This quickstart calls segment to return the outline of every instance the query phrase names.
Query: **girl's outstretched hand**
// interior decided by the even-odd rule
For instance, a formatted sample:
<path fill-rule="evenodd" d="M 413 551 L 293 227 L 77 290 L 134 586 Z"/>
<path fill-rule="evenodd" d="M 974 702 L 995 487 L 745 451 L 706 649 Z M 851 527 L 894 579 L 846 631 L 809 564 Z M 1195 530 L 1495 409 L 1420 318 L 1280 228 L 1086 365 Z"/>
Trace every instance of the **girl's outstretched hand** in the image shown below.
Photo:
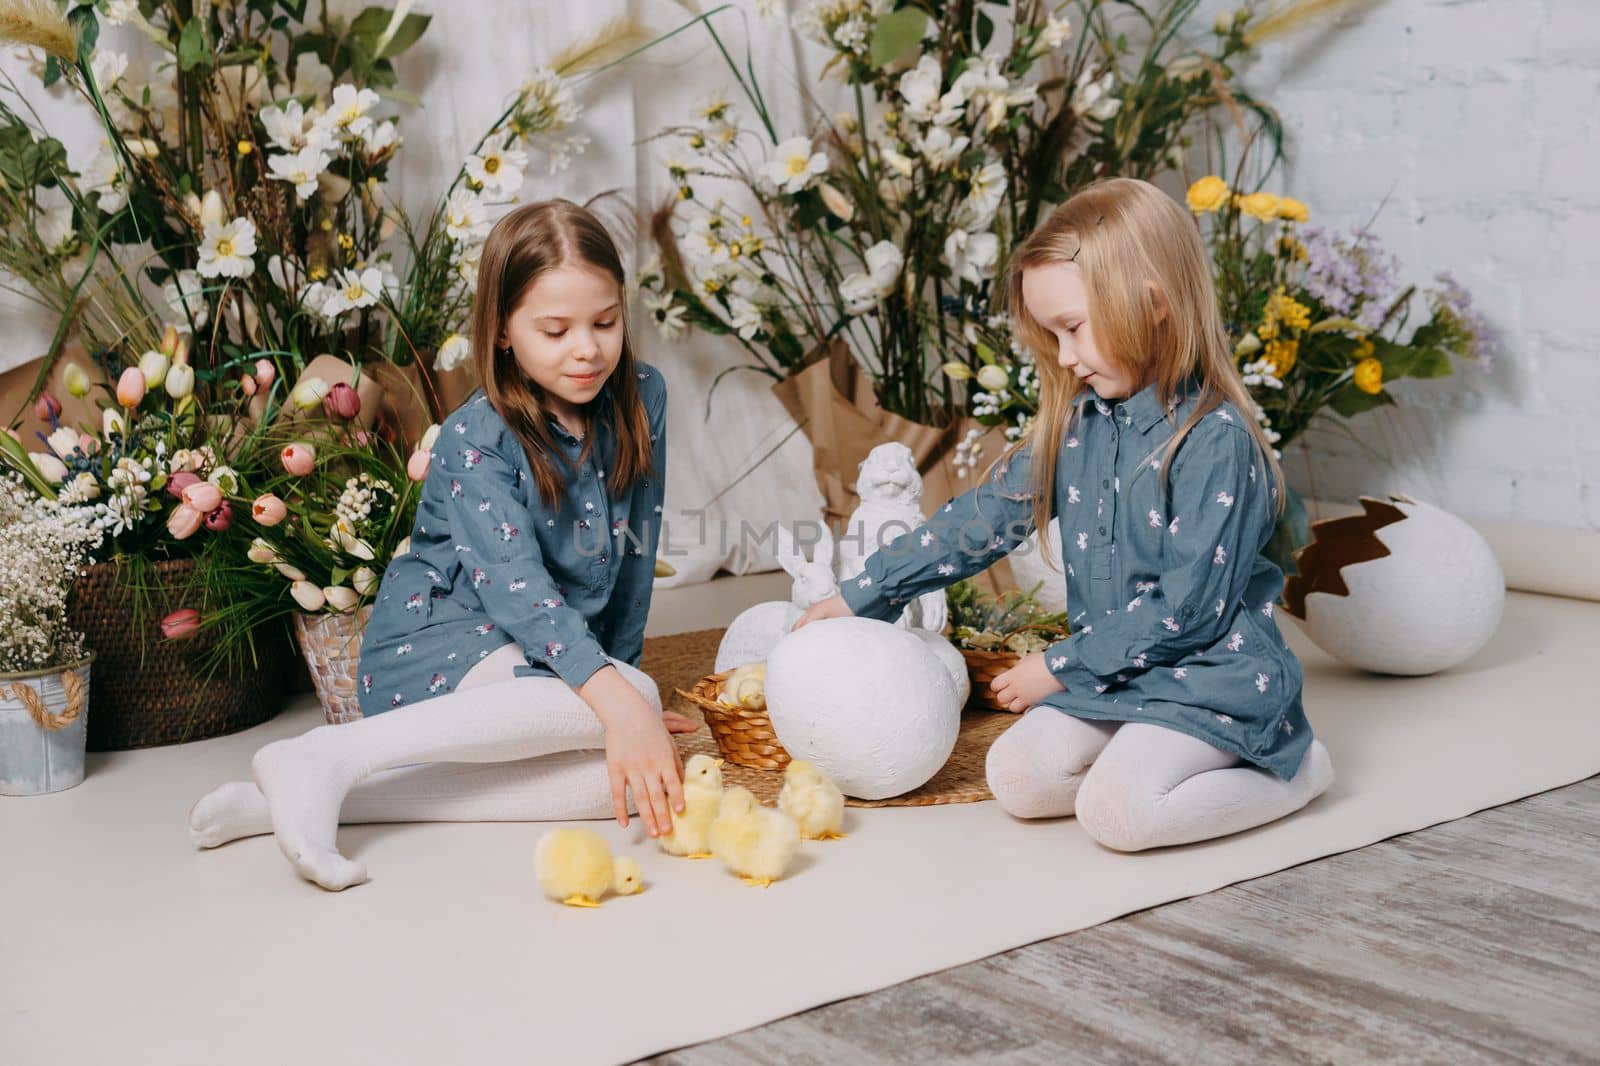
<path fill-rule="evenodd" d="M 852 611 L 842 596 L 836 594 L 807 608 L 795 622 L 791 628 L 792 633 L 812 621 L 830 618 L 854 617 Z"/>
<path fill-rule="evenodd" d="M 619 826 L 627 827 L 626 791 L 631 789 L 637 811 L 649 834 L 654 838 L 672 830 L 671 811 L 683 812 L 682 763 L 669 732 L 693 731 L 674 727 L 691 721 L 675 714 L 659 715 L 614 667 L 603 667 L 579 688 L 579 694 L 594 710 L 605 730 L 605 749 L 615 816 Z"/>
<path fill-rule="evenodd" d="M 991 683 L 998 704 L 1011 711 L 1020 712 L 1028 710 L 1052 693 L 1066 690 L 1047 668 L 1044 653 L 1034 653 L 1020 658 L 1017 665 L 997 676 Z"/>

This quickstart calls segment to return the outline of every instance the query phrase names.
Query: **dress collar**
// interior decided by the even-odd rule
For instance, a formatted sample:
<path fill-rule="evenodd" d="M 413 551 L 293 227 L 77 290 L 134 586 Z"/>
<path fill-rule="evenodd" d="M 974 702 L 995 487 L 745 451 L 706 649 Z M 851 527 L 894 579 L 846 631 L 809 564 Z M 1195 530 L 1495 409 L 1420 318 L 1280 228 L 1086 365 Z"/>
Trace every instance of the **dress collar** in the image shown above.
<path fill-rule="evenodd" d="M 1168 410 L 1175 409 L 1200 393 L 1200 380 L 1198 374 L 1192 374 L 1180 385 L 1177 397 L 1167 406 L 1163 406 L 1160 399 L 1160 382 L 1154 382 L 1126 400 L 1105 402 L 1089 387 L 1084 387 L 1071 403 L 1077 406 L 1092 401 L 1100 412 L 1110 417 L 1125 416 L 1143 434 L 1165 417 Z"/>

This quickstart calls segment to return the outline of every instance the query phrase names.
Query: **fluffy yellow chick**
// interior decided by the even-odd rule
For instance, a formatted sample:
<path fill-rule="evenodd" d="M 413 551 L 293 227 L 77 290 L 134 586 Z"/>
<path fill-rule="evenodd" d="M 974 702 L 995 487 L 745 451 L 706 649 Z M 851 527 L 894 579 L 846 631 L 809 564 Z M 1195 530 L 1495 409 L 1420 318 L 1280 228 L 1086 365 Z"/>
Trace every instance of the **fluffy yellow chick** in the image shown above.
<path fill-rule="evenodd" d="M 629 857 L 616 857 L 613 864 L 613 881 L 611 887 L 614 894 L 620 896 L 637 894 L 643 890 L 643 882 L 642 871 L 637 861 Z"/>
<path fill-rule="evenodd" d="M 844 810 L 844 797 L 840 789 L 808 760 L 797 759 L 790 762 L 785 771 L 785 781 L 778 800 L 779 809 L 791 815 L 796 820 L 803 838 L 819 840 L 839 839 L 847 835 L 841 832 Z"/>
<path fill-rule="evenodd" d="M 683 781 L 684 809 L 683 813 L 671 812 L 673 829 L 657 839 L 659 846 L 665 853 L 696 859 L 710 858 L 708 834 L 720 807 L 723 786 L 721 770 L 724 761 L 705 754 L 696 754 L 690 758 L 685 768 Z"/>
<path fill-rule="evenodd" d="M 608 889 L 620 894 L 632 894 L 642 890 L 642 877 L 637 863 L 629 858 L 614 859 L 605 839 L 591 830 L 579 828 L 558 828 L 545 833 L 536 844 L 534 863 L 536 875 L 543 889 L 551 899 L 576 907 L 597 907 Z"/>
<path fill-rule="evenodd" d="M 712 853 L 747 884 L 768 887 L 785 872 L 798 850 L 800 841 L 799 829 L 794 819 L 784 812 L 762 806 L 748 789 L 736 786 L 724 792 L 719 813 L 711 826 L 709 837 Z"/>
<path fill-rule="evenodd" d="M 766 665 L 764 661 L 748 664 L 734 669 L 725 680 L 717 701 L 726 706 L 754 709 L 765 707 L 764 685 Z"/>

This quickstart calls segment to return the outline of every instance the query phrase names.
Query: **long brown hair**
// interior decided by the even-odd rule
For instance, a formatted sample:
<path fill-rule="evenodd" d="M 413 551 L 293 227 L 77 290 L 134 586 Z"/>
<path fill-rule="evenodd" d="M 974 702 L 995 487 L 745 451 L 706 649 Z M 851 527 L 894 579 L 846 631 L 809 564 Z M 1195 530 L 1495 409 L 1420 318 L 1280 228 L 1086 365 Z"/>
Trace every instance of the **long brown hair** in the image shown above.
<path fill-rule="evenodd" d="M 606 484 L 613 496 L 622 496 L 636 480 L 654 472 L 648 415 L 639 392 L 626 312 L 625 275 L 618 250 L 602 223 L 584 207 L 563 198 L 522 205 L 498 220 L 482 248 L 470 328 L 471 353 L 486 398 L 522 443 L 541 496 L 547 505 L 555 505 L 565 480 L 557 462 L 570 467 L 549 426 L 545 391 L 520 370 L 510 349 L 497 345 L 507 319 L 542 274 L 562 266 L 579 265 L 599 270 L 616 280 L 621 307 L 623 338 L 619 361 L 593 405 L 609 393 L 618 451 Z M 579 462 L 586 460 L 598 434 L 588 433 Z"/>
<path fill-rule="evenodd" d="M 1133 380 L 1132 394 L 1157 382 L 1159 401 L 1167 413 L 1188 376 L 1198 374 L 1201 390 L 1192 414 L 1166 445 L 1158 473 L 1165 490 L 1171 459 L 1194 424 L 1225 401 L 1232 401 L 1255 439 L 1274 486 L 1282 484 L 1282 472 L 1269 441 L 1253 416 L 1254 404 L 1236 366 L 1218 308 L 1209 259 L 1194 220 L 1177 203 L 1152 184 L 1136 179 L 1112 178 L 1089 185 L 1053 211 L 1016 249 L 1009 264 L 1007 300 L 1018 337 L 1034 353 L 1040 382 L 1039 410 L 1029 433 L 1013 449 L 1031 445 L 1035 520 L 1046 561 L 1056 462 L 1062 440 L 1079 411 L 1073 403 L 1088 386 L 1058 365 L 1058 339 L 1033 318 L 1022 299 L 1023 272 L 1032 267 L 1075 261 L 1082 271 L 1094 336 L 1105 359 Z M 1287 494 L 1278 493 L 1277 509 L 1281 514 Z"/>

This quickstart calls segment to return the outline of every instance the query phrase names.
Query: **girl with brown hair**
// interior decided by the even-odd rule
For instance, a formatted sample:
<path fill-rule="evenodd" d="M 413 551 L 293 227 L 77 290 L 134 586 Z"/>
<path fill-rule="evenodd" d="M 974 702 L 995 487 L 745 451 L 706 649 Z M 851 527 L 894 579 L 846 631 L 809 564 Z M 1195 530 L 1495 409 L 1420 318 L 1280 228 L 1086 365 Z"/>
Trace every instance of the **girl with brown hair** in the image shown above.
<path fill-rule="evenodd" d="M 525 820 L 613 817 L 627 826 L 629 794 L 652 837 L 671 829 L 669 808 L 682 810 L 681 763 L 669 733 L 694 730 L 695 722 L 664 711 L 654 681 L 637 669 L 651 596 L 664 486 L 666 389 L 658 371 L 635 360 L 626 327 L 624 271 L 615 244 L 593 213 L 566 200 L 521 206 L 499 220 L 482 249 L 469 339 L 482 388 L 443 421 L 433 446 L 410 542 L 387 566 L 365 634 L 360 663 L 360 701 L 366 718 L 266 745 L 252 759 L 255 782 L 224 785 L 191 812 L 191 836 L 201 848 L 269 828 L 300 875 L 337 891 L 368 879 L 364 869 L 338 853 L 334 838 L 340 821 Z"/>

